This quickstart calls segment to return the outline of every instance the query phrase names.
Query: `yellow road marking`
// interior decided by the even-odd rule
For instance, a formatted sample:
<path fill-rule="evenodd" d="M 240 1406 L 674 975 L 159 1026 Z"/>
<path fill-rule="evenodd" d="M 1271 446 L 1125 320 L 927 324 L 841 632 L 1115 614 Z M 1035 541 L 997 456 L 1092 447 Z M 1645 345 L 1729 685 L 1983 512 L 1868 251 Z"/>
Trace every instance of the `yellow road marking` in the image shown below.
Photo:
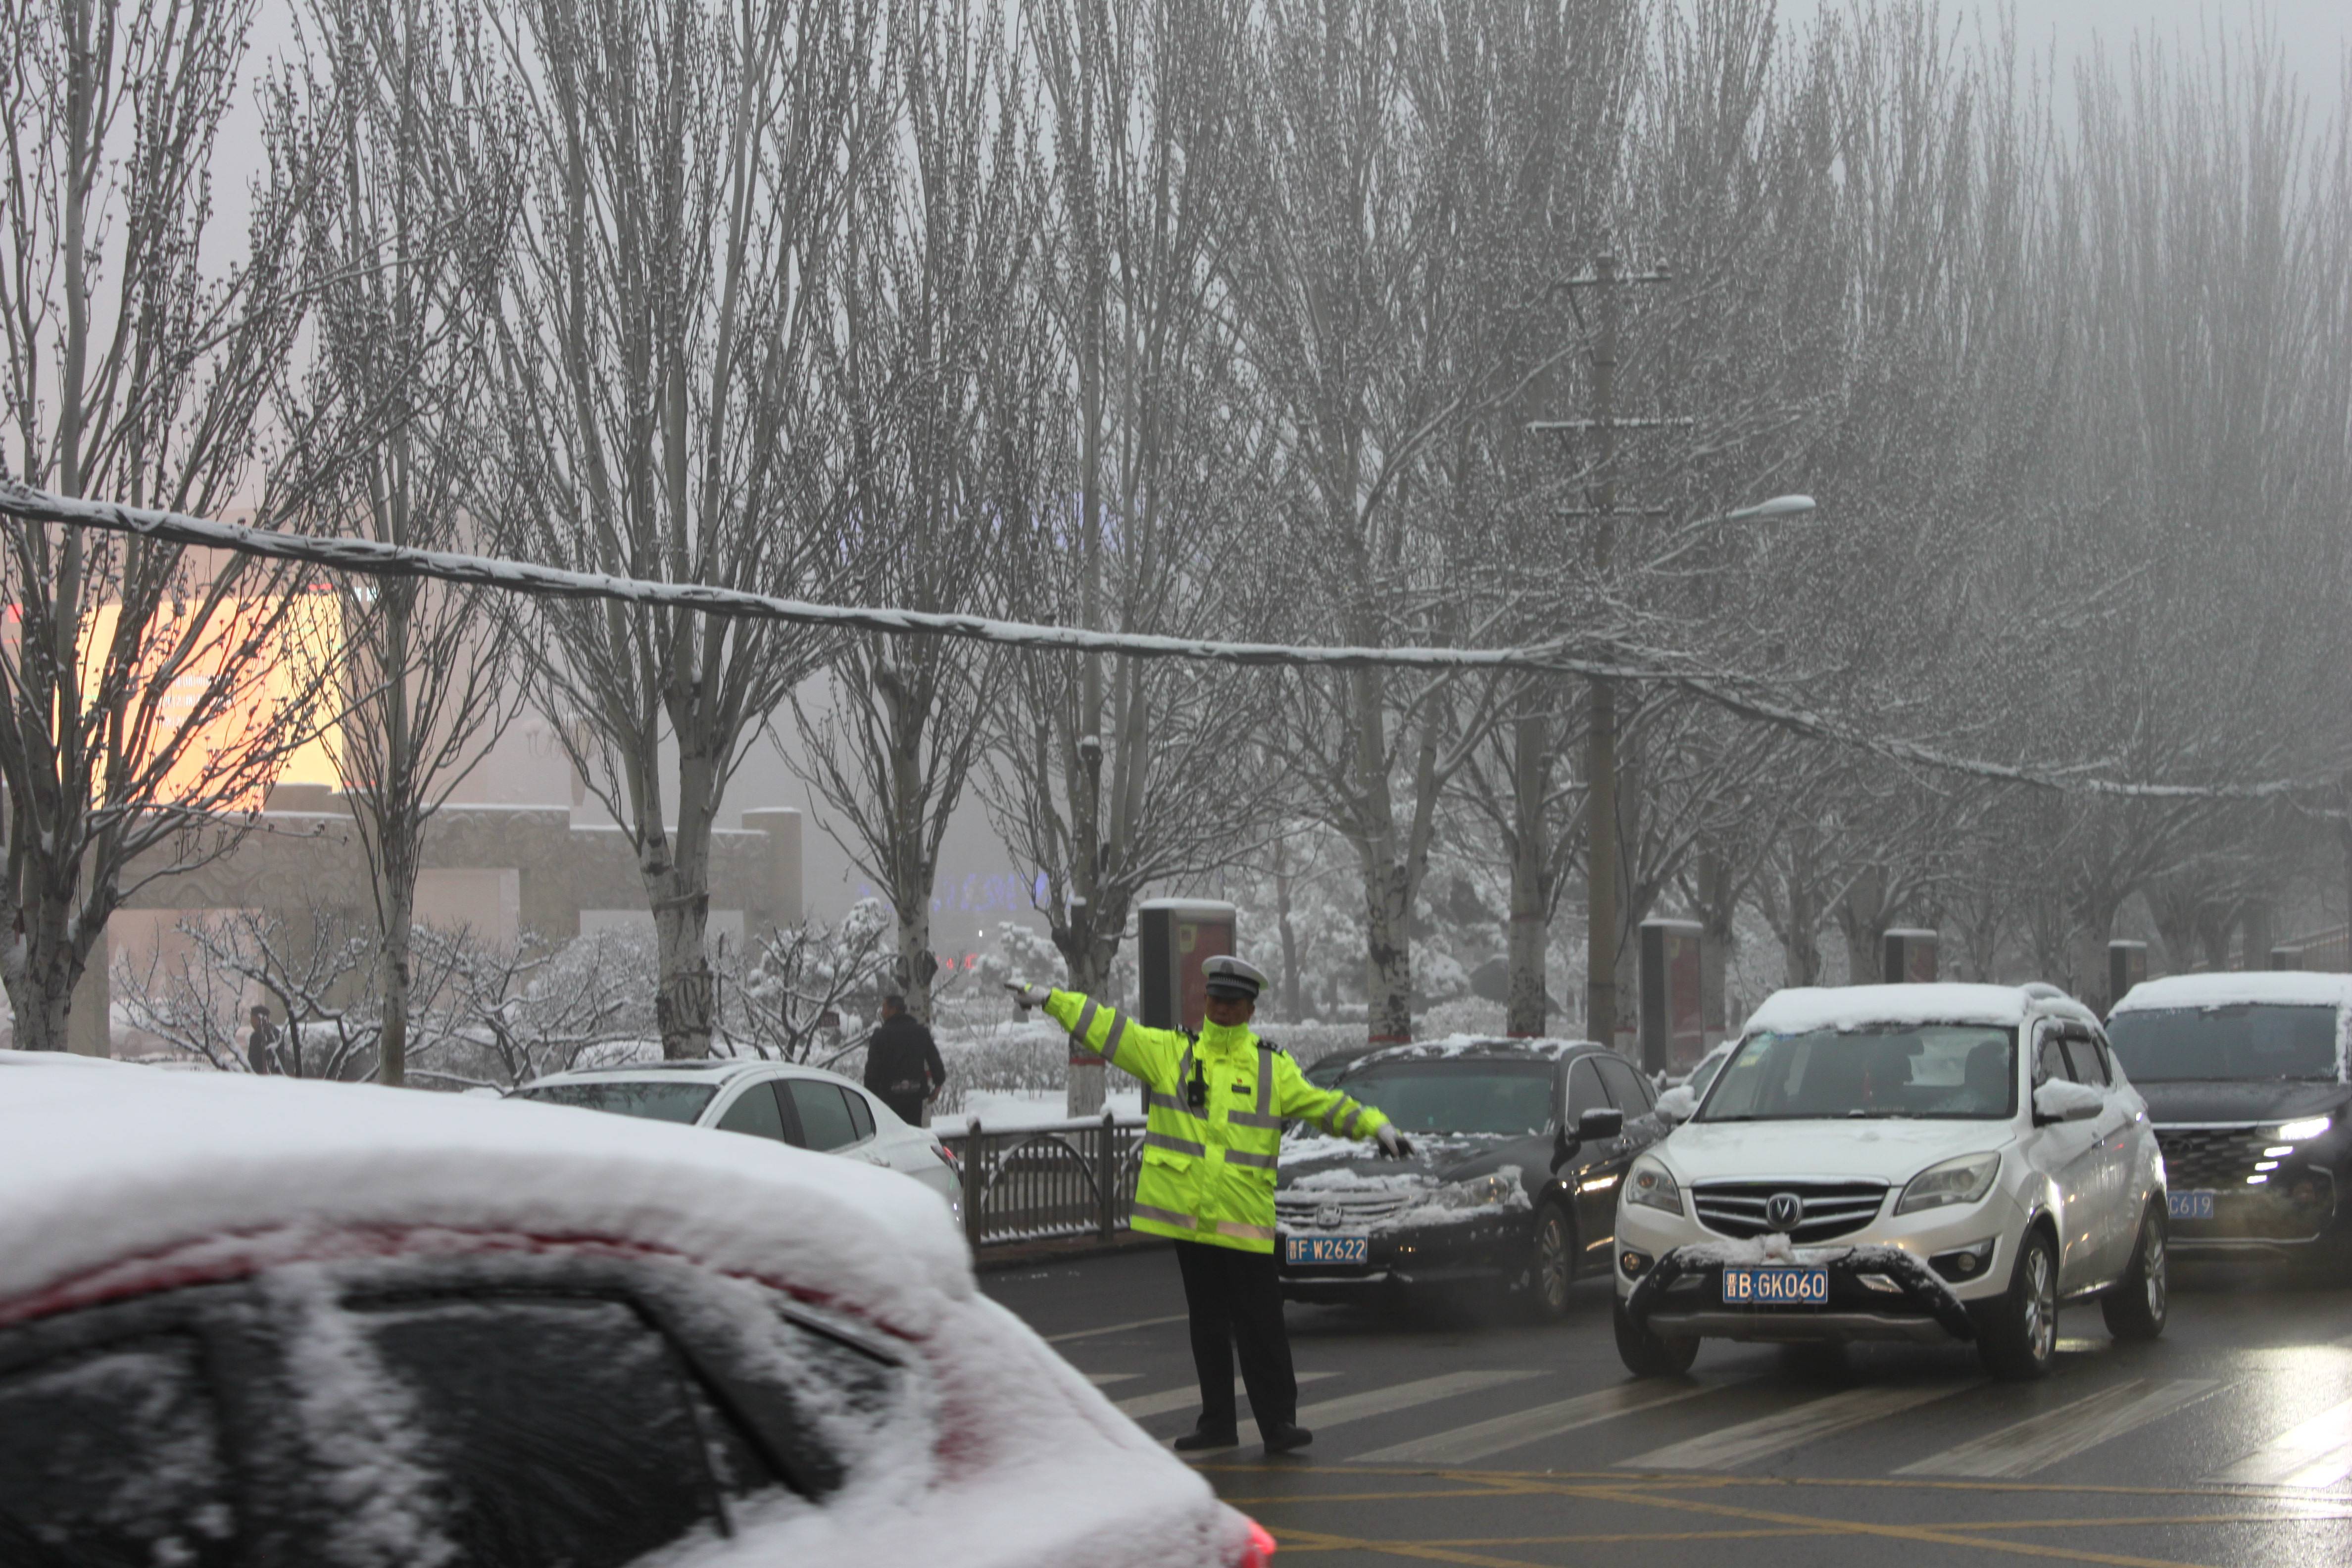
<path fill-rule="evenodd" d="M 1787 1488 L 1878 1489 L 2231 1499 L 2242 1500 L 2315 1500 L 2312 1489 L 2252 1483 L 2185 1487 L 2140 1487 L 2121 1485 L 2052 1483 L 1994 1479 L 1788 1477 L 1692 1473 L 1621 1473 L 1610 1471 L 1498 1471 L 1456 1468 L 1403 1467 L 1390 1468 L 1349 1465 L 1343 1468 L 1283 1464 L 1201 1464 L 1195 1469 L 1229 1474 L 1345 1477 L 1355 1482 L 1383 1475 L 1443 1479 L 1468 1484 L 1549 1483 L 1591 1481 L 1615 1487 L 1688 1490 L 1779 1487 Z M 1284 1500 L 1301 1500 L 1322 1494 L 1301 1493 Z"/>
<path fill-rule="evenodd" d="M 1564 1486 L 1557 1489 L 1560 1495 L 1624 1502 L 1653 1508 L 1670 1507 L 1703 1514 L 1776 1524 L 1822 1528 L 1842 1534 L 1968 1547 L 2020 1555 L 2105 1564 L 2111 1568 L 2195 1568 L 2178 1560 L 2157 1559 L 2013 1541 L 1990 1540 L 1928 1527 L 1823 1519 L 1600 1486 Z"/>

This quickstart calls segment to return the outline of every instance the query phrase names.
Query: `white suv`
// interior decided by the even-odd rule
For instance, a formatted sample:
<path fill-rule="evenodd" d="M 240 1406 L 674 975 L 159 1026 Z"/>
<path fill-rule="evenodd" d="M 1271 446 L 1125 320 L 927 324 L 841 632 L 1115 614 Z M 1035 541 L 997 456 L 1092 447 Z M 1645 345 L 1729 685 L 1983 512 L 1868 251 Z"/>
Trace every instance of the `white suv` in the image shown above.
<path fill-rule="evenodd" d="M 2167 1311 L 2165 1170 L 2144 1103 L 2123 1076 L 2091 1011 L 2049 986 L 1907 984 L 1781 991 L 1761 1006 L 1691 1119 L 1634 1163 L 1621 1191 L 1615 1232 L 1616 1332 L 1622 1356 L 1638 1376 L 1688 1368 L 1701 1338 L 1819 1342 L 1872 1338 L 1975 1342 L 1996 1374 L 2024 1379 L 2049 1370 L 2061 1303 L 2096 1295 L 2117 1338 L 2150 1340 L 2161 1332 Z"/>

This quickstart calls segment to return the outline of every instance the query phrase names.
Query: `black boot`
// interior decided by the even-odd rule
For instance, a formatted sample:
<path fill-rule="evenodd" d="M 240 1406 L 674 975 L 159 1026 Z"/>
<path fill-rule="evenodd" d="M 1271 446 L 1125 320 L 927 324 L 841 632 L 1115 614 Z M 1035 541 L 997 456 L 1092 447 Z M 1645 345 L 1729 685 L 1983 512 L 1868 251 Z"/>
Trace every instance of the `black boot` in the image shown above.
<path fill-rule="evenodd" d="M 1263 1434 L 1265 1451 L 1270 1454 L 1281 1454 L 1305 1447 L 1313 1442 L 1313 1433 L 1307 1429 L 1291 1423 L 1266 1430 Z"/>
<path fill-rule="evenodd" d="M 1238 1447 L 1237 1432 L 1232 1428 L 1217 1429 L 1200 1427 L 1175 1439 L 1173 1448 L 1181 1453 Z"/>

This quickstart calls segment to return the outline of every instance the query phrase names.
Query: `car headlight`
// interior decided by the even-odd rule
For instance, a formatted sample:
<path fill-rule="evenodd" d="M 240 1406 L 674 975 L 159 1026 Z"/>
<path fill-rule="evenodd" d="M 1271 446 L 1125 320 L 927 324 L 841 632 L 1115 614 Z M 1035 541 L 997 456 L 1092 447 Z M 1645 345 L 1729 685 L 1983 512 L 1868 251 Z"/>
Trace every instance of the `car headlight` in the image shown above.
<path fill-rule="evenodd" d="M 1507 1203 L 1517 1189 L 1515 1183 L 1498 1173 L 1465 1181 L 1443 1184 L 1434 1188 L 1426 1199 L 1429 1205 L 1447 1209 L 1470 1209 L 1501 1205 Z"/>
<path fill-rule="evenodd" d="M 1940 1207 L 1969 1205 L 1980 1201 L 1992 1187 L 2000 1168 L 2001 1155 L 1996 1152 L 1948 1159 L 1920 1173 L 1906 1185 L 1894 1211 L 1896 1215 Z"/>
<path fill-rule="evenodd" d="M 2318 1138 L 2326 1132 L 2332 1125 L 2332 1117 L 2323 1115 L 2287 1122 L 2279 1127 L 2275 1135 L 2279 1142 L 2291 1143 Z"/>
<path fill-rule="evenodd" d="M 1679 1216 L 1685 1213 L 1677 1182 L 1662 1163 L 1646 1157 L 1634 1164 L 1622 1189 L 1622 1198 L 1625 1203 L 1650 1207 Z"/>

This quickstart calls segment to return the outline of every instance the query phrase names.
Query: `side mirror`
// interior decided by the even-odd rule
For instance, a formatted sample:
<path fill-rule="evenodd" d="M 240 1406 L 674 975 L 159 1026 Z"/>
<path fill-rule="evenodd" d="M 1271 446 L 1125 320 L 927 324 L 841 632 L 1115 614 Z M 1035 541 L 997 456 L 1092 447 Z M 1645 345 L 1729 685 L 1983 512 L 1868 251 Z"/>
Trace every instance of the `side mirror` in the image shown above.
<path fill-rule="evenodd" d="M 1585 1110 L 1580 1118 L 1578 1129 L 1579 1142 L 1603 1142 L 1619 1137 L 1623 1131 L 1624 1112 L 1619 1108 L 1596 1108 Z"/>
<path fill-rule="evenodd" d="M 2095 1119 L 2101 1114 L 2102 1107 L 2094 1103 L 2078 1101 L 2068 1105 L 2064 1110 L 2063 1119 L 2070 1122 Z"/>

